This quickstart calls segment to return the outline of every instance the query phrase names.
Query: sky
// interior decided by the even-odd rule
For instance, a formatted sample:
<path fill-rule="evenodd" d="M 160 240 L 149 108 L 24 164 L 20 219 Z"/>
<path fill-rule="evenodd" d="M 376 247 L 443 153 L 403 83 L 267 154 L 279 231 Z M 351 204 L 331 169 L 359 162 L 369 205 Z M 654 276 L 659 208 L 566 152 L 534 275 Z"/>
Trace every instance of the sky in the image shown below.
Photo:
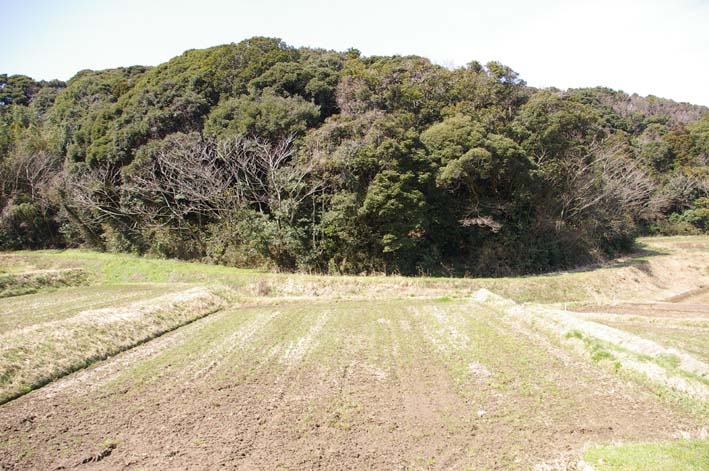
<path fill-rule="evenodd" d="M 240 41 L 253 36 L 279 37 L 290 45 L 342 50 L 354 47 L 366 55 L 416 54 L 448 67 L 462 66 L 475 59 L 483 63 L 494 59 L 513 68 L 530 86 L 568 88 L 600 85 L 642 95 L 648 94 L 709 106 L 709 0 L 487 0 L 333 0 L 231 0 L 0 0 L 3 36 L 0 52 L 0 73 L 21 73 L 37 79 L 68 79 L 81 69 L 100 69 L 133 65 L 157 65 L 187 50 Z"/>

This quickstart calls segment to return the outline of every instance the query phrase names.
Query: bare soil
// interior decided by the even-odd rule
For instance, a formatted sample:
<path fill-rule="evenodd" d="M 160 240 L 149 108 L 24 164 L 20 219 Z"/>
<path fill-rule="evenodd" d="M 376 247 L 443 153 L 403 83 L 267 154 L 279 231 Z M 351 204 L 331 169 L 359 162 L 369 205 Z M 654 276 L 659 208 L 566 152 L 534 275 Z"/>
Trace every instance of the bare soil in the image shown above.
<path fill-rule="evenodd" d="M 546 309 L 619 329 L 675 350 L 681 366 L 686 353 L 709 365 L 709 238 L 663 238 L 647 240 L 649 250 L 603 269 L 527 278 L 474 280 L 239 275 L 221 280 L 239 292 L 226 295 L 229 307 L 62 378 L 0 406 L 0 470 L 198 470 L 202 469 L 277 470 L 428 470 L 432 469 L 543 470 L 574 469 L 584 450 L 596 444 L 707 436 L 707 415 L 662 394 L 652 385 L 615 371 L 611 362 L 595 362 L 569 344 L 575 339 L 551 335 L 535 323 L 543 317 L 505 315 L 510 303 L 522 310 Z M 111 320 L 113 307 L 186 288 L 173 283 L 150 285 L 58 288 L 0 301 L 0 331 L 9 332 L 52 323 L 60 324 L 86 310 Z M 7 277 L 23 271 L 70 267 L 47 256 L 34 265 L 11 254 L 0 254 L 0 269 Z M 186 283 L 209 282 L 210 275 L 178 278 Z M 595 302 L 566 313 L 566 303 Z M 41 341 L 26 343 L 41 352 Z M 95 332 L 111 330 L 101 323 Z"/>
<path fill-rule="evenodd" d="M 607 441 L 669 438 L 706 424 L 668 405 L 646 390 L 568 354 L 524 326 L 495 322 L 496 313 L 473 303 L 425 303 L 414 309 L 404 303 L 321 303 L 229 310 L 210 316 L 90 368 L 67 377 L 0 407 L 0 470 L 59 469 L 383 469 L 530 469 L 534 464 L 577 456 L 586 444 Z"/>

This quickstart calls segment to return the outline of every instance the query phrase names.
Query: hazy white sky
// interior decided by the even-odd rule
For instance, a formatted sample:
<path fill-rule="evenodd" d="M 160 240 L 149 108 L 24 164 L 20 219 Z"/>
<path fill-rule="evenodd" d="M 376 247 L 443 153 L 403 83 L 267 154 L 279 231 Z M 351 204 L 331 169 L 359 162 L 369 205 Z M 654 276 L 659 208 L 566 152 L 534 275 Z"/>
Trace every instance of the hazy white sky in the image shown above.
<path fill-rule="evenodd" d="M 709 0 L 535 0 L 427 0 L 332 0 L 191 0 L 0 0 L 3 36 L 0 52 L 0 73 L 23 73 L 38 79 L 69 78 L 81 69 L 97 69 L 138 64 L 157 65 L 188 49 L 234 42 L 256 35 L 279 37 L 291 45 L 343 50 L 353 46 L 366 55 L 418 54 L 445 65 L 463 65 L 472 60 L 497 60 L 515 69 L 530 85 L 563 88 L 602 85 L 632 93 L 650 94 L 709 106 Z"/>

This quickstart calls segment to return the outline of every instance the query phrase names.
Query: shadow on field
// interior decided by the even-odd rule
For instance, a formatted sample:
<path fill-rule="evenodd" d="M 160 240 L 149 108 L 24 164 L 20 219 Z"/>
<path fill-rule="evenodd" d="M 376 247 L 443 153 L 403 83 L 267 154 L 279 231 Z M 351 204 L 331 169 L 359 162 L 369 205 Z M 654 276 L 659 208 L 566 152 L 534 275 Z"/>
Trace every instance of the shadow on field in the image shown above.
<path fill-rule="evenodd" d="M 516 278 L 536 278 L 553 277 L 569 273 L 587 273 L 609 268 L 613 268 L 634 267 L 646 274 L 652 275 L 652 268 L 650 265 L 650 261 L 653 257 L 671 255 L 671 252 L 663 251 L 649 248 L 644 245 L 637 245 L 631 252 L 612 259 L 583 265 L 565 270 L 519 276 Z"/>

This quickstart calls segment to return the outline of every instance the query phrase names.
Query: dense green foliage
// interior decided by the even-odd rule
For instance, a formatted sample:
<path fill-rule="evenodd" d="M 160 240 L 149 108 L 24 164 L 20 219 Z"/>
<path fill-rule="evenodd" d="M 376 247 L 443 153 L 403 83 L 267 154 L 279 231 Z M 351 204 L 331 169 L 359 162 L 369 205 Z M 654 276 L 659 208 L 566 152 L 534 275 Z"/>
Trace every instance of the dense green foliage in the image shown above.
<path fill-rule="evenodd" d="M 563 91 L 528 87 L 510 67 L 494 62 L 449 70 L 420 57 L 361 57 L 357 50 L 342 52 L 290 47 L 278 39 L 252 38 L 241 43 L 189 51 L 160 66 L 80 72 L 68 82 L 36 82 L 27 77 L 0 75 L 0 246 L 7 248 L 87 245 L 100 248 L 237 265 L 342 273 L 385 272 L 448 274 L 492 274 L 527 273 L 569 267 L 628 249 L 637 233 L 700 233 L 709 230 L 709 114 L 707 108 L 598 88 Z"/>

